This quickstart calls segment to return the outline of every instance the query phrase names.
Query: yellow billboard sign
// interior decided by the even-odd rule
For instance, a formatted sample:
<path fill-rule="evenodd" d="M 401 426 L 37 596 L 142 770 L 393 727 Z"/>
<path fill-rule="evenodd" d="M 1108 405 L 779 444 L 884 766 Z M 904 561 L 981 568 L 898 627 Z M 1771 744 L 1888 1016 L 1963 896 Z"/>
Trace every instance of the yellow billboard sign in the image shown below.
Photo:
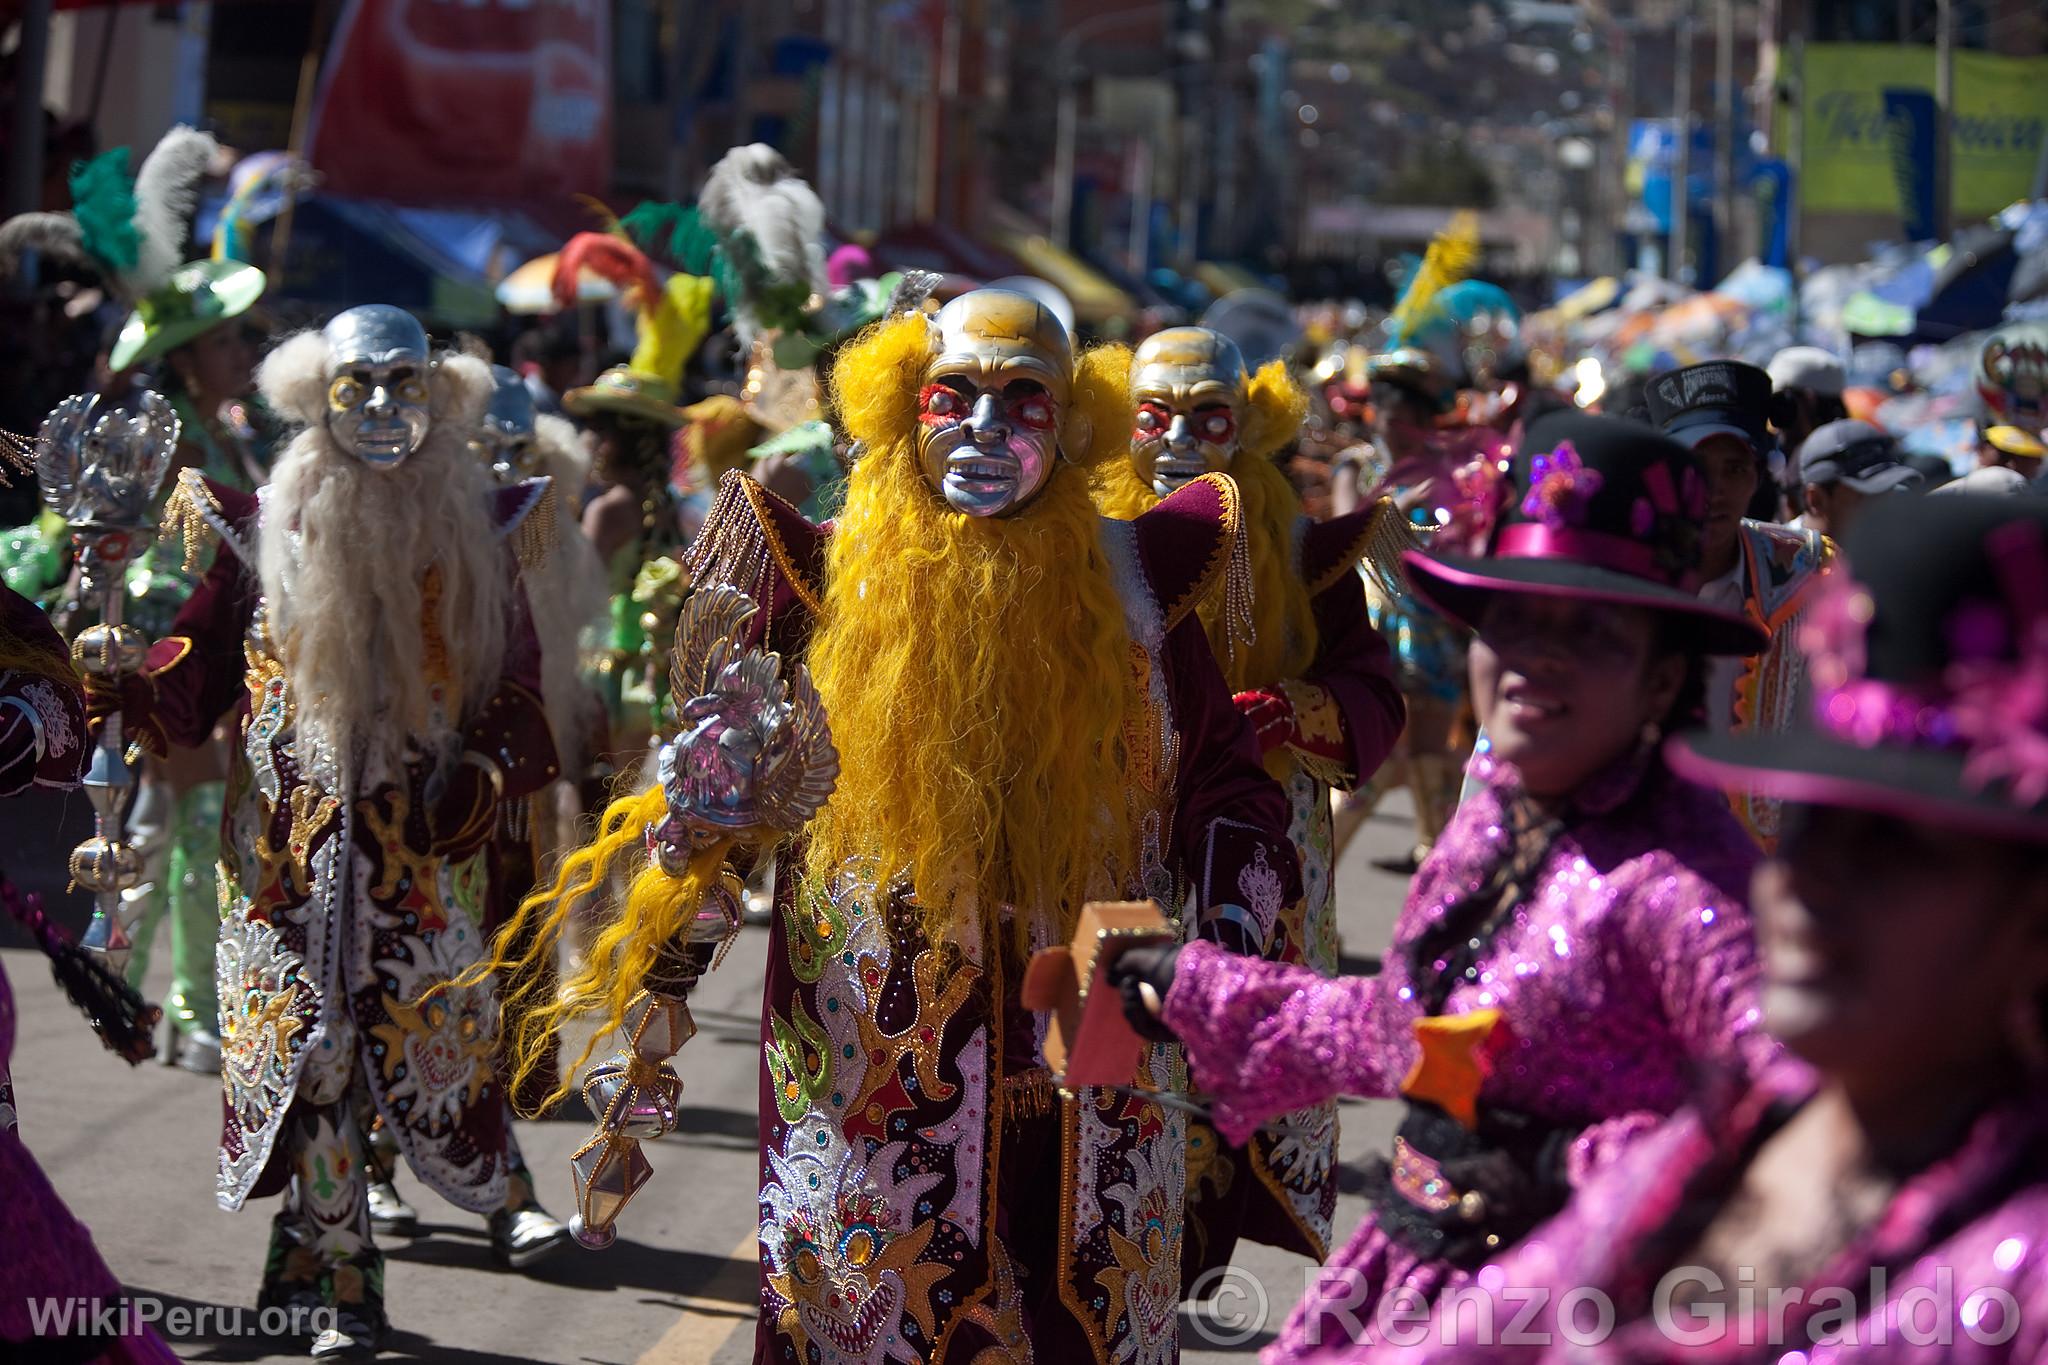
<path fill-rule="evenodd" d="M 1900 212 L 1901 201 L 1885 95 L 1886 90 L 1934 93 L 1936 58 L 1932 47 L 1873 44 L 1809 44 L 1805 50 L 1802 208 L 1809 212 Z M 1988 216 L 2028 194 L 2048 124 L 2048 58 L 2023 58 L 1960 50 L 1955 54 L 1952 209 L 1961 218 Z"/>

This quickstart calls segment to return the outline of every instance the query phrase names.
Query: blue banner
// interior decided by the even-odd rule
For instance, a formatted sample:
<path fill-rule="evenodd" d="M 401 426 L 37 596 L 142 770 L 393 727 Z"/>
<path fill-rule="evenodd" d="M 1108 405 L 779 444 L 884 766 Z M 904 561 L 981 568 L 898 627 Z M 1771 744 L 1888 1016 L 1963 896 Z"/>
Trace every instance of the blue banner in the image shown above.
<path fill-rule="evenodd" d="M 1936 236 L 1936 105 L 1933 95 L 1924 89 L 1887 87 L 1882 92 L 1887 142 L 1907 241 L 1930 241 Z"/>

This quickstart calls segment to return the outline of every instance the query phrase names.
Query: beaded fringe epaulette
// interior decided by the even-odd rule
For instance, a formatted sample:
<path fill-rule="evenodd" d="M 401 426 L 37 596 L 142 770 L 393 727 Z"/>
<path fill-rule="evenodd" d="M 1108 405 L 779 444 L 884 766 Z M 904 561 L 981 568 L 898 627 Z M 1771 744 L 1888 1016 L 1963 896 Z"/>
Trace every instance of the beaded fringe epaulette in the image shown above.
<path fill-rule="evenodd" d="M 1409 594 L 1400 559 L 1406 551 L 1427 549 L 1426 538 L 1395 506 L 1391 499 L 1382 498 L 1375 507 L 1365 538 L 1365 545 L 1359 561 L 1370 584 L 1386 601 L 1398 600 Z"/>
<path fill-rule="evenodd" d="M 1250 536 L 1243 520 L 1241 505 L 1233 482 L 1226 501 L 1225 532 L 1229 539 L 1228 561 L 1224 576 L 1224 622 L 1233 668 L 1238 668 L 1256 641 L 1255 592 L 1249 545 Z"/>
<path fill-rule="evenodd" d="M 512 534 L 512 547 L 518 563 L 524 569 L 532 569 L 544 562 L 557 546 L 559 534 L 557 492 L 551 480 L 535 503 L 520 521 Z"/>
<path fill-rule="evenodd" d="M 160 526 L 160 536 L 167 542 L 180 543 L 183 569 L 186 573 L 196 572 L 201 566 L 205 550 L 211 547 L 220 534 L 219 525 L 225 518 L 225 513 L 197 470 L 188 468 L 179 472 L 176 484 L 166 502 Z"/>

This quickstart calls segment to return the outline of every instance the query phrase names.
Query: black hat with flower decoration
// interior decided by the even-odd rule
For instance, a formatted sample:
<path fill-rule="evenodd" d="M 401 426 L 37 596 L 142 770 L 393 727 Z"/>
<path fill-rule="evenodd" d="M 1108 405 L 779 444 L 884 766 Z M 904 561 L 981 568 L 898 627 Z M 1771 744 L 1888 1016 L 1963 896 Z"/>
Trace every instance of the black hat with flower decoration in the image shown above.
<path fill-rule="evenodd" d="M 1599 601 L 1647 609 L 1673 620 L 1702 654 L 1754 654 L 1767 638 L 1746 616 L 1710 605 L 1697 596 L 1701 532 L 1708 504 L 1705 477 L 1693 453 L 1644 424 L 1616 417 L 1562 411 L 1544 416 L 1528 426 L 1511 478 L 1523 495 L 1506 508 L 1483 559 L 1408 553 L 1403 559 L 1416 594 L 1450 618 L 1475 628 L 1490 596 L 1505 592 Z"/>

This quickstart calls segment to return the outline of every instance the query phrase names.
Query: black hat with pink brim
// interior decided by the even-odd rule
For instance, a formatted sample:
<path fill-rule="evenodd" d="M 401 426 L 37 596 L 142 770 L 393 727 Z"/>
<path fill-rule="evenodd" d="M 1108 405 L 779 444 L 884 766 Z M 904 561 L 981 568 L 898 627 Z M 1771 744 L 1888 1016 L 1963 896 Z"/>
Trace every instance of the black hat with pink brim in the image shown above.
<path fill-rule="evenodd" d="M 2048 843 L 2048 502 L 1962 493 L 1936 499 L 1883 499 L 1866 508 L 1844 539 L 1843 558 L 1802 615 L 1798 643 L 1806 655 L 1814 708 L 1787 734 L 1692 734 L 1671 742 L 1672 767 L 1696 781 L 1810 805 L 1844 806 L 2025 842 Z"/>
<path fill-rule="evenodd" d="M 1769 639 L 1746 615 L 1706 603 L 1697 594 L 1700 542 L 1707 501 L 1705 476 L 1691 451 L 1640 422 L 1567 410 L 1547 415 L 1530 424 L 1515 462 L 1512 493 L 1485 558 L 1439 557 L 1411 551 L 1403 559 L 1415 593 L 1447 617 L 1476 629 L 1491 596 L 1512 593 L 1602 602 L 1650 610 L 1680 627 L 1689 644 L 1703 654 L 1755 655 Z"/>

